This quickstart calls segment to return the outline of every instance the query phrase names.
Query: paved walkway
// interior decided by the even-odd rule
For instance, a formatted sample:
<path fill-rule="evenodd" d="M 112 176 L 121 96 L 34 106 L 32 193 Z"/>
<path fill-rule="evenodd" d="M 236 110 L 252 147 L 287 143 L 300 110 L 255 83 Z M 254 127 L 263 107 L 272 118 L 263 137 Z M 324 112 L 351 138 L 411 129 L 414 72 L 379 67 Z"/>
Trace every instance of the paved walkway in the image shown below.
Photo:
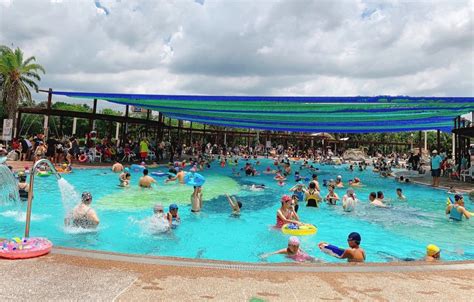
<path fill-rule="evenodd" d="M 289 272 L 261 271 L 249 271 L 230 266 L 222 269 L 153 264 L 153 257 L 134 257 L 133 261 L 104 260 L 108 258 L 116 259 L 116 254 L 98 253 L 93 257 L 82 257 L 82 252 L 68 249 L 55 249 L 52 254 L 41 258 L 19 261 L 0 260 L 0 267 L 3 277 L 0 288 L 4 300 L 28 300 L 32 301 L 45 300 L 126 301 L 249 301 L 309 301 L 326 300 L 349 301 L 428 301 L 473 301 L 474 284 L 472 282 L 474 274 L 474 263 L 429 265 L 413 263 L 402 265 L 346 265 L 307 265 L 279 266 L 284 269 L 288 267 Z M 294 267 L 312 268 L 320 272 L 293 272 Z M 328 268 L 336 272 L 324 272 Z M 355 268 L 362 272 L 352 272 Z M 376 271 L 382 267 L 382 273 Z"/>

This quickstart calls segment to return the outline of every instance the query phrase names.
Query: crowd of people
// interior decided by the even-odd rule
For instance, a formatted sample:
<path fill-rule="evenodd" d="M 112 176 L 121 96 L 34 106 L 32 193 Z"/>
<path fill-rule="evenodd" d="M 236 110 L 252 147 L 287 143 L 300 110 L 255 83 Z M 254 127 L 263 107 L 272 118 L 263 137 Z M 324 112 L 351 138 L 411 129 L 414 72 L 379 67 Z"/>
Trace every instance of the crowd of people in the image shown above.
<path fill-rule="evenodd" d="M 372 171 L 383 177 L 394 177 L 393 168 L 405 168 L 423 173 L 423 163 L 419 154 L 402 155 L 395 153 L 385 156 L 377 156 L 371 161 L 346 162 L 342 157 L 328 156 L 310 149 L 302 150 L 295 148 L 264 148 L 262 144 L 256 147 L 240 146 L 230 147 L 207 143 L 203 144 L 196 142 L 190 146 L 180 145 L 167 142 L 150 141 L 145 138 L 135 141 L 128 141 L 123 148 L 118 147 L 109 139 L 98 140 L 92 131 L 85 139 L 85 146 L 81 149 L 77 138 L 59 139 L 50 136 L 46 141 L 42 135 L 37 135 L 32 138 L 21 138 L 12 142 L 12 150 L 19 160 L 38 160 L 46 157 L 53 163 L 59 164 L 63 172 L 71 171 L 71 165 L 93 150 L 105 161 L 113 162 L 112 171 L 118 174 L 118 187 L 130 187 L 132 175 L 129 170 L 135 166 L 142 174 L 137 185 L 142 188 L 152 188 L 157 181 L 150 174 L 149 168 L 157 167 L 156 163 L 150 164 L 150 154 L 154 154 L 158 162 L 167 156 L 169 161 L 168 171 L 165 182 L 186 183 L 186 176 L 217 165 L 222 167 L 231 166 L 233 176 L 242 177 L 250 177 L 267 174 L 273 176 L 276 185 L 283 186 L 289 181 L 295 181 L 295 185 L 290 188 L 287 195 L 283 195 L 280 199 L 281 205 L 276 213 L 275 228 L 280 229 L 285 225 L 303 226 L 308 224 L 299 220 L 298 212 L 301 206 L 319 208 L 323 202 L 330 206 L 341 206 L 344 212 L 353 212 L 360 202 L 354 189 L 364 186 L 360 178 L 356 177 L 345 182 L 341 175 L 321 181 L 318 179 L 319 165 L 347 164 L 348 171 L 364 171 L 372 164 Z M 84 228 L 96 228 L 100 222 L 98 215 L 91 206 L 93 196 L 88 192 L 83 192 L 81 202 L 64 218 L 67 225 Z M 339 258 L 354 262 L 363 262 L 366 257 L 364 250 L 360 247 L 361 235 L 353 231 L 348 237 L 349 249 L 340 249 L 324 242 L 319 243 L 321 250 L 329 250 Z M 180 219 L 177 204 L 171 204 L 166 215 L 162 204 L 156 204 L 153 209 L 154 219 L 168 225 L 167 231 L 179 226 Z M 298 261 L 314 261 L 315 259 L 300 248 L 299 238 L 293 236 L 289 238 L 288 247 L 262 256 L 265 258 L 274 254 L 284 254 Z M 459 221 L 471 218 L 472 214 L 464 206 L 463 195 L 456 194 L 452 203 L 447 205 L 446 212 L 450 219 Z M 449 159 L 433 150 L 430 162 L 433 179 L 433 186 L 439 186 L 439 178 L 448 167 Z M 391 208 L 393 200 L 387 200 L 383 191 L 368 194 L 368 204 L 380 208 Z M 203 185 L 194 185 L 191 197 L 191 212 L 201 212 L 203 201 Z M 19 194 L 23 199 L 28 195 L 27 174 L 37 172 L 24 170 L 17 173 Z M 240 216 L 243 203 L 234 196 L 226 195 L 234 217 Z M 427 248 L 427 261 L 440 259 L 440 249 L 431 243 Z M 261 168 L 260 156 L 274 159 L 273 167 Z M 397 201 L 408 201 L 399 186 L 394 193 Z M 141 163 L 124 168 L 124 161 L 137 160 Z M 410 181 L 402 176 L 395 180 L 403 184 Z M 344 188 L 345 193 L 341 198 L 335 191 Z M 264 185 L 255 186 L 255 189 L 266 189 Z M 241 161 L 246 162 L 241 169 L 238 165 Z M 39 172 L 47 170 L 47 166 L 42 166 Z M 322 195 L 322 188 L 327 189 L 327 194 Z M 309 172 L 311 177 L 303 176 Z"/>

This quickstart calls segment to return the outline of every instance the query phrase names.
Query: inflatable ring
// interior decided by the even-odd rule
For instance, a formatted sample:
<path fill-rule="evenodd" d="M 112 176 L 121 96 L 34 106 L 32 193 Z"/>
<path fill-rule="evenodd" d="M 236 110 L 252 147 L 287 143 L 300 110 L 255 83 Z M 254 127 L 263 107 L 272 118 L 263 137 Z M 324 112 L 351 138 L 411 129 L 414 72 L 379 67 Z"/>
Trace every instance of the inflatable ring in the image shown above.
<path fill-rule="evenodd" d="M 162 177 L 170 175 L 168 174 L 170 173 L 158 172 L 153 172 L 150 174 L 155 176 Z"/>
<path fill-rule="evenodd" d="M 205 178 L 201 175 L 197 173 L 187 173 L 185 176 L 184 182 L 188 185 L 199 187 L 203 186 L 203 185 L 205 182 Z"/>
<path fill-rule="evenodd" d="M 299 226 L 294 224 L 286 224 L 282 226 L 281 231 L 285 234 L 297 236 L 301 236 L 312 235 L 317 233 L 317 227 L 314 227 L 316 226 L 310 224 L 304 225 Z"/>
<path fill-rule="evenodd" d="M 79 162 L 83 163 L 87 161 L 88 157 L 84 154 L 83 154 L 81 155 L 80 155 L 78 159 L 79 161 Z"/>
<path fill-rule="evenodd" d="M 32 237 L 28 238 L 23 238 L 22 240 L 18 238 L 14 238 L 10 241 L 6 240 L 3 241 L 2 246 L 0 250 L 0 258 L 13 259 L 23 259 L 36 257 L 44 255 L 50 252 L 52 247 L 52 243 L 48 239 L 39 237 Z"/>
<path fill-rule="evenodd" d="M 131 168 L 131 170 L 135 172 L 142 171 L 145 169 L 146 169 L 146 167 L 142 165 L 132 164 L 130 168 Z"/>
<path fill-rule="evenodd" d="M 47 177 L 51 175 L 52 173 L 49 171 L 39 171 L 38 173 L 37 171 L 37 176 L 42 177 Z"/>

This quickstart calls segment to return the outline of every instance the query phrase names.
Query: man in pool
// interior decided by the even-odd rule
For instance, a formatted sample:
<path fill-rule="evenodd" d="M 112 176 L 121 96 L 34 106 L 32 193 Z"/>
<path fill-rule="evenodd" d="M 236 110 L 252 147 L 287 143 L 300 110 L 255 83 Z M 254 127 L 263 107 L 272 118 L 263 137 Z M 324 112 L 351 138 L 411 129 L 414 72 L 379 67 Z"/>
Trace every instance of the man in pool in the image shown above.
<path fill-rule="evenodd" d="M 332 247 L 338 250 L 335 257 L 342 259 L 346 259 L 350 262 L 364 262 L 366 258 L 365 252 L 361 247 L 360 249 L 361 238 L 360 234 L 356 232 L 353 232 L 348 235 L 347 241 L 350 248 L 343 250 L 336 247 Z M 330 246 L 327 242 L 322 242 L 317 245 L 322 251 L 326 252 L 326 247 Z"/>
<path fill-rule="evenodd" d="M 165 181 L 166 183 L 178 180 L 180 184 L 184 184 L 184 180 L 185 174 L 184 170 L 177 168 L 176 169 L 178 170 L 176 174 L 175 175 L 170 177 Z"/>
<path fill-rule="evenodd" d="M 369 195 L 369 197 L 370 205 L 381 208 L 384 208 L 388 206 L 383 202 L 383 194 L 380 190 L 378 193 L 372 192 Z"/>
<path fill-rule="evenodd" d="M 81 203 L 74 208 L 72 212 L 65 219 L 65 224 L 69 226 L 70 225 L 77 227 L 88 229 L 96 228 L 99 223 L 99 219 L 95 211 L 90 207 L 92 200 L 92 195 L 88 192 L 82 192 L 82 198 Z"/>
<path fill-rule="evenodd" d="M 115 173 L 122 172 L 124 169 L 123 165 L 117 161 L 113 164 L 112 169 L 112 171 Z"/>
<path fill-rule="evenodd" d="M 147 174 L 149 173 L 148 169 L 144 169 L 143 171 L 143 175 L 139 180 L 139 186 L 143 188 L 151 188 L 152 184 L 157 182 L 154 179 L 150 176 Z"/>
<path fill-rule="evenodd" d="M 446 209 L 446 214 L 448 214 L 450 219 L 458 221 L 462 221 L 463 216 L 467 219 L 471 219 L 471 213 L 466 210 L 464 206 L 464 200 L 462 195 L 458 194 L 456 194 L 454 198 L 455 199 L 455 203 L 453 204 L 449 204 Z"/>

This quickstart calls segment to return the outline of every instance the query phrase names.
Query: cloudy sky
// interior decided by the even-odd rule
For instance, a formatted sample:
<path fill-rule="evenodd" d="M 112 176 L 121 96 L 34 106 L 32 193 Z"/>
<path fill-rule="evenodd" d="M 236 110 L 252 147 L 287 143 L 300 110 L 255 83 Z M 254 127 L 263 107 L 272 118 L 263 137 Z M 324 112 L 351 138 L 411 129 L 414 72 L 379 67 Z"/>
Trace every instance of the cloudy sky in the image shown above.
<path fill-rule="evenodd" d="M 315 1 L 295 0 L 281 1 L 259 0 L 240 1 L 190 0 L 161 1 L 155 0 L 132 1 L 126 0 L 0 0 L 0 44 L 22 48 L 27 55 L 34 55 L 47 71 L 40 85 L 43 89 L 50 87 L 56 90 L 172 94 L 265 95 L 391 95 L 474 96 L 474 2 L 458 0 L 434 1 L 389 1 L 333 0 Z"/>

